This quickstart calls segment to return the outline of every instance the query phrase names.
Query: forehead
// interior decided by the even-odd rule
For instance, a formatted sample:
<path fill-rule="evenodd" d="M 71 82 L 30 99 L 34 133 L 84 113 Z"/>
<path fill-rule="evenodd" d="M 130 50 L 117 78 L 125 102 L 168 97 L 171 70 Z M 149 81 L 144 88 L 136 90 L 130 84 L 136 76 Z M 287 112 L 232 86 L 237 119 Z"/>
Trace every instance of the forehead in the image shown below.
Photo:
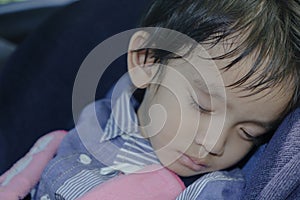
<path fill-rule="evenodd" d="M 243 39 L 242 37 L 233 37 L 220 42 L 212 47 L 207 45 L 199 45 L 184 57 L 185 61 L 192 65 L 195 69 L 187 69 L 192 75 L 196 79 L 204 80 L 207 85 L 223 86 L 238 86 L 231 89 L 237 90 L 242 93 L 241 96 L 245 96 L 249 95 L 249 89 L 251 87 L 252 93 L 256 93 L 255 89 L 260 90 L 265 87 L 268 89 L 261 93 L 265 95 L 275 89 L 280 90 L 282 95 L 286 95 L 287 89 L 292 89 L 288 82 L 288 77 L 280 83 L 270 86 L 269 90 L 263 82 L 267 79 L 274 80 L 276 79 L 270 76 L 271 73 L 265 73 L 266 69 L 271 71 L 271 68 L 267 68 L 269 64 L 268 56 L 260 61 L 260 65 L 255 65 L 258 59 L 257 50 L 243 58 L 229 67 L 236 58 L 242 54 L 244 50 L 240 50 L 232 55 L 228 55 L 239 46 Z M 215 76 L 222 76 L 223 83 L 216 84 Z M 197 73 L 194 73 L 196 69 Z"/>
<path fill-rule="evenodd" d="M 292 95 L 290 88 L 283 83 L 265 89 L 256 93 L 255 90 L 246 89 L 247 84 L 257 78 L 261 69 L 257 69 L 257 73 L 254 73 L 246 82 L 239 86 L 235 87 L 228 87 L 243 78 L 252 68 L 253 64 L 255 61 L 255 54 L 250 55 L 234 65 L 234 66 L 227 70 L 222 69 L 231 63 L 234 57 L 230 58 L 219 59 L 212 61 L 211 58 L 223 55 L 228 52 L 232 48 L 234 48 L 232 44 L 226 43 L 216 45 L 212 48 L 196 48 L 192 51 L 183 59 L 174 59 L 171 61 L 179 72 L 183 74 L 189 81 L 193 87 L 198 88 L 208 93 L 213 97 L 218 97 L 218 99 L 226 99 L 233 104 L 248 103 L 260 105 L 266 104 L 270 104 L 270 102 L 277 102 L 273 106 L 277 108 L 278 113 L 282 112 L 289 102 Z M 257 90 L 261 90 L 258 86 Z"/>

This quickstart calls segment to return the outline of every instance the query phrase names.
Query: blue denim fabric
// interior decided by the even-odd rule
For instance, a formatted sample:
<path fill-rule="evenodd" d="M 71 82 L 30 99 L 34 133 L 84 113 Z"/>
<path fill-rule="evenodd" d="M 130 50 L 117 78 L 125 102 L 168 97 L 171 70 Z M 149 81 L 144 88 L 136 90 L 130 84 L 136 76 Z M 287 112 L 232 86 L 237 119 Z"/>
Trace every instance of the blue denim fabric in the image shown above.
<path fill-rule="evenodd" d="M 68 133 L 63 140 L 59 148 L 55 157 L 48 163 L 36 188 L 34 199 L 75 199 L 88 191 L 94 187 L 119 174 L 124 172 L 125 168 L 116 170 L 111 166 L 117 166 L 118 163 L 127 164 L 126 170 L 134 170 L 147 165 L 156 164 L 160 164 L 150 144 L 150 141 L 141 137 L 137 125 L 137 117 L 133 123 L 127 123 L 135 116 L 134 105 L 136 105 L 135 101 L 131 101 L 130 94 L 131 84 L 128 83 L 129 79 L 125 77 L 121 81 L 123 87 L 118 92 L 115 100 L 111 101 L 111 98 L 101 100 L 86 107 L 83 111 L 75 128 Z M 111 111 L 112 107 L 115 112 Z"/>
<path fill-rule="evenodd" d="M 39 199 L 43 196 L 48 195 L 51 200 L 56 198 L 55 193 L 62 184 L 67 180 L 79 173 L 83 170 L 87 170 L 98 169 L 102 167 L 106 167 L 106 165 L 95 158 L 86 148 L 83 144 L 80 138 L 76 129 L 72 129 L 66 136 L 61 144 L 56 157 L 52 159 L 43 172 L 42 177 L 37 187 L 36 193 L 34 199 Z M 108 109 L 104 105 L 106 104 L 105 100 L 98 102 L 98 107 L 104 117 L 100 118 L 103 119 L 100 124 L 103 125 L 103 121 L 108 118 L 109 114 L 108 112 L 104 112 Z M 110 154 L 102 153 L 108 165 L 109 160 L 112 164 L 112 162 L 115 157 L 117 152 L 116 151 L 114 155 L 112 151 Z M 80 155 L 85 155 L 91 158 L 91 163 L 87 164 L 80 162 Z M 83 123 L 90 123 L 87 121 L 83 121 Z M 99 147 L 100 152 L 101 151 L 101 147 Z"/>

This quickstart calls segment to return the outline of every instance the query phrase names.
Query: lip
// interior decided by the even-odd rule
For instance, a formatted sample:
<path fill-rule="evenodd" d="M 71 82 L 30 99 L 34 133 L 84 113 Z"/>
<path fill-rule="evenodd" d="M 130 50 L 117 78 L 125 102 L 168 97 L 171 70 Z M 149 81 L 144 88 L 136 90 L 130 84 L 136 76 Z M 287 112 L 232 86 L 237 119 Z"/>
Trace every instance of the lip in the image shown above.
<path fill-rule="evenodd" d="M 185 166 L 194 171 L 201 171 L 207 169 L 208 167 L 204 162 L 198 159 L 191 156 L 189 156 L 185 154 L 181 154 L 180 158 L 177 160 L 184 166 Z"/>

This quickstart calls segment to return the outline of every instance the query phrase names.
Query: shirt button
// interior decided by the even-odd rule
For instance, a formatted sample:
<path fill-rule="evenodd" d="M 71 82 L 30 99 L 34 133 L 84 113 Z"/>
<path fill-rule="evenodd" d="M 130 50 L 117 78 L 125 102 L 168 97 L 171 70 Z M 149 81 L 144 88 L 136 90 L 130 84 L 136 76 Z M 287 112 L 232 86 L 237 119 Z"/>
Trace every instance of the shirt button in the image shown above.
<path fill-rule="evenodd" d="M 42 200 L 50 200 L 50 198 L 48 194 L 44 195 L 39 199 Z"/>
<path fill-rule="evenodd" d="M 90 164 L 92 160 L 91 159 L 90 157 L 85 154 L 81 154 L 79 157 L 79 159 L 81 163 L 86 165 Z"/>

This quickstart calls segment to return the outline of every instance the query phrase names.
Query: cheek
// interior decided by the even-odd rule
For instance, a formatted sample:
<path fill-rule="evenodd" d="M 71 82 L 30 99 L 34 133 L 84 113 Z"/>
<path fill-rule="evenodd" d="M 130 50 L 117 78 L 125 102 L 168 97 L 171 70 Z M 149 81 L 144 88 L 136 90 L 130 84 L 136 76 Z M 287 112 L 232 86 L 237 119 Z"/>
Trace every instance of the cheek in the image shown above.
<path fill-rule="evenodd" d="M 148 109 L 153 105 L 157 104 L 161 106 L 166 114 L 165 122 L 161 129 L 154 134 L 150 138 L 153 148 L 157 150 L 164 148 L 175 150 L 184 150 L 188 148 L 193 142 L 196 131 L 197 133 L 198 125 L 199 117 L 199 113 L 191 106 L 191 102 L 187 90 L 175 88 L 167 88 L 161 85 L 151 100 L 148 105 L 149 105 Z M 154 133 L 154 130 L 157 130 L 158 122 L 151 124 L 147 132 L 148 133 Z M 159 112 L 153 112 L 151 118 L 159 118 L 161 117 Z M 156 120 L 153 120 L 154 123 Z"/>
<path fill-rule="evenodd" d="M 168 90 L 162 88 L 157 92 L 156 99 L 155 97 L 151 103 L 151 107 L 153 105 L 157 105 L 157 104 L 162 108 L 160 109 L 164 109 L 165 116 L 163 117 L 166 119 L 162 119 L 159 121 L 163 120 L 164 122 L 160 129 L 155 132 L 157 133 L 153 135 L 150 139 L 154 148 L 156 149 L 161 148 L 167 145 L 174 140 L 174 138 L 178 133 L 179 128 L 181 123 L 181 112 L 180 105 L 178 101 L 175 96 L 171 94 Z M 149 128 L 147 132 L 149 133 L 154 131 L 158 127 L 160 122 L 154 119 L 162 118 L 161 117 L 161 113 L 159 112 L 153 112 L 151 118 L 153 118 L 153 122 Z"/>
<path fill-rule="evenodd" d="M 160 149 L 165 147 L 173 143 L 174 140 L 176 140 L 176 136 L 178 136 L 179 122 L 179 118 L 175 116 L 173 117 L 168 117 L 163 127 L 157 134 L 150 138 L 152 145 L 155 149 Z"/>
<path fill-rule="evenodd" d="M 218 162 L 218 168 L 227 168 L 232 166 L 236 164 L 244 158 L 249 152 L 252 148 L 253 147 L 252 143 L 245 141 L 241 141 L 241 140 L 239 141 L 233 141 L 228 144 L 225 149 L 224 154 Z"/>
<path fill-rule="evenodd" d="M 150 138 L 152 144 L 155 149 L 165 147 L 184 151 L 189 148 L 192 144 L 194 140 L 197 133 L 199 121 L 199 114 L 196 112 L 191 112 L 191 109 L 185 105 L 180 105 L 184 108 L 174 107 L 170 107 L 169 105 L 165 105 L 166 110 L 167 114 L 167 118 L 165 123 L 162 129 L 154 137 Z"/>

